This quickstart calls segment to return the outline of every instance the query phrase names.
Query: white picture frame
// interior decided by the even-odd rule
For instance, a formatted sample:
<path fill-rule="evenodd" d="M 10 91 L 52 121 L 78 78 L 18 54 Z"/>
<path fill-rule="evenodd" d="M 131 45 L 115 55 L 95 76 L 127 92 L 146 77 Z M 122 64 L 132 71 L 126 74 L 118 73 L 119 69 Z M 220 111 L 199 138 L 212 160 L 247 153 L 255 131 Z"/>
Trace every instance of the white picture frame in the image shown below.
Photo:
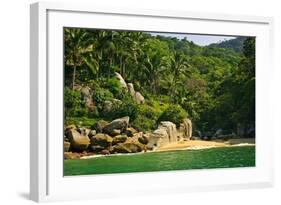
<path fill-rule="evenodd" d="M 270 106 L 270 96 L 267 95 L 271 85 L 270 80 L 272 68 L 271 62 L 273 39 L 273 19 L 269 17 L 246 16 L 176 11 L 163 11 L 117 8 L 98 8 L 93 4 L 53 3 L 39 3 L 31 4 L 30 27 L 30 75 L 31 79 L 30 88 L 30 116 L 31 120 L 30 135 L 30 198 L 36 202 L 59 200 L 88 199 L 149 194 L 178 193 L 193 191 L 199 191 L 229 189 L 273 186 L 273 134 L 270 128 L 270 120 L 273 114 L 262 108 Z M 121 174 L 71 177 L 63 177 L 63 150 L 62 119 L 63 92 L 62 87 L 63 45 L 62 30 L 64 26 L 73 27 L 102 28 L 173 32 L 230 35 L 241 35 L 256 36 L 256 74 L 257 78 L 256 85 L 256 167 L 252 168 L 217 169 L 213 170 L 198 170 Z M 105 186 L 109 183 L 118 184 L 118 188 Z M 61 137 L 53 137 L 61 134 Z M 80 189 L 75 189 L 76 185 Z M 266 135 L 266 139 L 262 137 Z"/>

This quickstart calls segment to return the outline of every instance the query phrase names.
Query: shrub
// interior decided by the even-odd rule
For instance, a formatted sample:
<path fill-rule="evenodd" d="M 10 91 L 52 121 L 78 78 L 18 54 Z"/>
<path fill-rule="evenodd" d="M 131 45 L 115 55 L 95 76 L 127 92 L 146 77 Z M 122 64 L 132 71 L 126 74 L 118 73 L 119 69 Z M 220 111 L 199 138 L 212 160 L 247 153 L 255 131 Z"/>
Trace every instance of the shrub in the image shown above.
<path fill-rule="evenodd" d="M 143 131 L 147 131 L 151 130 L 155 128 L 156 120 L 154 120 L 150 118 L 148 118 L 142 115 L 138 115 L 134 121 L 132 123 L 131 121 L 131 126 L 138 130 Z"/>
<path fill-rule="evenodd" d="M 88 113 L 88 111 L 83 102 L 81 97 L 81 93 L 79 91 L 73 90 L 67 87 L 65 87 L 64 92 L 64 98 L 65 114 L 66 116 L 70 116 L 77 117 L 86 116 Z"/>
<path fill-rule="evenodd" d="M 124 100 L 123 98 L 122 104 L 119 105 L 117 109 L 114 110 L 114 114 L 113 112 L 112 115 L 114 118 L 118 118 L 126 116 L 128 116 L 130 117 L 130 121 L 132 121 L 136 118 L 139 113 L 139 105 L 133 100 L 131 96 L 127 96 Z"/>
<path fill-rule="evenodd" d="M 159 117 L 159 112 L 157 112 L 151 107 L 147 105 L 141 105 L 139 111 L 139 115 L 141 115 L 145 117 L 153 120 L 157 120 Z"/>
<path fill-rule="evenodd" d="M 181 106 L 177 105 L 171 105 L 162 113 L 163 114 L 159 117 L 158 122 L 163 121 L 170 121 L 174 123 L 175 123 L 178 127 L 183 120 L 183 119 L 187 117 L 187 113 Z"/>
<path fill-rule="evenodd" d="M 123 93 L 124 92 L 118 79 L 114 78 L 111 78 L 107 79 L 104 83 L 103 87 L 108 89 L 114 96 L 116 98 L 121 98 Z"/>
<path fill-rule="evenodd" d="M 72 109 L 70 109 L 69 114 L 70 116 L 79 117 L 87 116 L 88 112 L 87 108 L 80 106 L 82 107 L 76 107 Z"/>
<path fill-rule="evenodd" d="M 64 102 L 65 108 L 73 109 L 81 106 L 82 102 L 81 97 L 81 93 L 79 91 L 73 90 L 68 87 L 65 87 L 64 90 Z"/>
<path fill-rule="evenodd" d="M 114 97 L 112 93 L 107 89 L 102 88 L 98 87 L 96 87 L 94 91 L 93 97 L 92 97 L 94 102 L 98 104 L 99 104 L 107 100 L 112 100 Z"/>
<path fill-rule="evenodd" d="M 88 117 L 92 118 L 96 118 L 100 117 L 99 110 L 98 112 L 98 107 L 97 106 L 93 106 L 91 109 L 90 111 L 89 109 L 88 116 Z"/>

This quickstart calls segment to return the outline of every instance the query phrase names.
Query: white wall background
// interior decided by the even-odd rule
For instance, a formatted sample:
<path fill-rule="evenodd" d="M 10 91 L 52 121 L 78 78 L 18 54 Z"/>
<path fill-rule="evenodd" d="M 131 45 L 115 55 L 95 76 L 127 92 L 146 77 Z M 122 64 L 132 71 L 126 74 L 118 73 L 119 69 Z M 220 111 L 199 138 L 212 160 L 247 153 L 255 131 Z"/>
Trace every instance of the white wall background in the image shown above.
<path fill-rule="evenodd" d="M 0 196 L 1 204 L 31 204 L 32 202 L 28 200 L 29 186 L 29 4 L 36 1 L 24 0 L 7 0 L 1 1 L 0 12 L 0 86 L 0 154 Z M 281 154 L 280 143 L 281 133 L 278 128 L 281 124 L 281 94 L 280 90 L 281 86 L 281 63 L 280 59 L 281 47 L 280 39 L 281 35 L 281 16 L 279 0 L 261 0 L 257 1 L 251 0 L 170 0 L 141 0 L 137 1 L 129 0 L 92 0 L 91 2 L 101 6 L 136 8 L 144 8 L 170 10 L 180 10 L 237 14 L 269 16 L 274 17 L 275 23 L 275 45 L 274 49 L 275 55 L 275 71 L 272 75 L 275 87 L 272 93 L 274 95 L 272 108 L 264 108 L 270 110 L 274 110 L 274 122 L 271 122 L 275 135 L 275 187 L 266 189 L 237 190 L 233 191 L 208 192 L 204 193 L 190 193 L 178 195 L 152 196 L 93 201 L 84 201 L 85 204 L 136 204 L 214 204 L 218 205 L 223 204 L 233 205 L 242 204 L 280 204 L 281 200 L 280 194 L 281 192 Z M 76 204 L 82 202 L 64 202 L 64 204 Z M 83 0 L 79 0 L 82 4 Z"/>

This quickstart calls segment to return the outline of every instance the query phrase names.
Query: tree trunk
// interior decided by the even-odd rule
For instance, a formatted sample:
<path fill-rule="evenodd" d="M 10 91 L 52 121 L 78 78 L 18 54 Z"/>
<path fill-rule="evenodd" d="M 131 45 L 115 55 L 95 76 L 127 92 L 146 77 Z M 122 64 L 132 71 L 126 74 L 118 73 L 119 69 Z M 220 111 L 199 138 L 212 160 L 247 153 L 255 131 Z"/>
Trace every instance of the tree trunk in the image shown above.
<path fill-rule="evenodd" d="M 125 80 L 125 61 L 123 64 L 123 72 L 122 70 L 123 75 L 122 75 Z"/>
<path fill-rule="evenodd" d="M 123 67 L 122 62 L 122 57 L 120 57 L 120 74 L 123 78 L 122 69 L 122 65 Z"/>
<path fill-rule="evenodd" d="M 74 90 L 75 82 L 76 69 L 76 65 L 73 66 L 73 70 L 72 83 L 72 90 Z"/>

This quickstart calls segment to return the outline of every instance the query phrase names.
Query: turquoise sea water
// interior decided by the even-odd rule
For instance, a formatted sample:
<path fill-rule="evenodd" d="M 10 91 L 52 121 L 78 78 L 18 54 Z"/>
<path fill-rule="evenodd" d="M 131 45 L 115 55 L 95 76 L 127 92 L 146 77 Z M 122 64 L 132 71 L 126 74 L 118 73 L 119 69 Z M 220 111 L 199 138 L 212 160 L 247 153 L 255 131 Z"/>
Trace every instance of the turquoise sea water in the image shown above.
<path fill-rule="evenodd" d="M 240 147 L 233 147 L 215 148 L 196 150 L 170 151 L 164 152 L 156 152 L 132 154 L 114 155 L 105 156 L 87 159 L 64 160 L 64 176 L 81 175 L 103 174 L 116 173 L 144 172 L 161 171 L 177 170 L 200 169 L 246 167 L 250 167 L 255 166 L 255 146 L 242 146 Z"/>

